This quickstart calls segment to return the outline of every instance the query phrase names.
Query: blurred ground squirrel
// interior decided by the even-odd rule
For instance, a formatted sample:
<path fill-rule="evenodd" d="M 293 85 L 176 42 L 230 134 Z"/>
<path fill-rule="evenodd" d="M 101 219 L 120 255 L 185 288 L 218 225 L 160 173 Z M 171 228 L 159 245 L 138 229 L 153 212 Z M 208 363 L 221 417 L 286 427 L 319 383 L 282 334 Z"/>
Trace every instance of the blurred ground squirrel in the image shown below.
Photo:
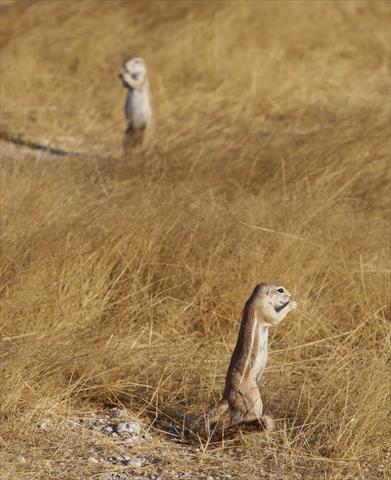
<path fill-rule="evenodd" d="M 144 60 L 138 57 L 134 57 L 124 62 L 124 70 L 118 75 L 127 91 L 125 103 L 125 116 L 128 123 L 124 137 L 124 145 L 125 151 L 132 146 L 139 145 L 146 146 L 150 143 L 152 132 L 152 123 L 153 117 L 152 112 L 150 91 L 146 66 Z"/>
<path fill-rule="evenodd" d="M 152 136 L 153 119 L 151 103 L 151 99 L 147 71 L 144 60 L 137 57 L 132 57 L 124 63 L 124 69 L 119 75 L 123 84 L 127 90 L 127 94 L 125 104 L 125 115 L 128 123 L 124 137 L 125 152 L 129 146 L 141 145 L 143 147 L 147 147 L 150 143 Z M 24 139 L 22 135 L 9 132 L 0 124 L 0 140 L 33 150 L 39 150 L 55 156 L 78 156 L 87 155 L 82 152 L 71 151 L 60 147 L 53 146 L 48 142 Z"/>
<path fill-rule="evenodd" d="M 223 398 L 219 404 L 209 409 L 206 414 L 195 421 L 192 428 L 196 431 L 205 424 L 206 428 L 215 424 L 228 409 L 230 413 L 229 426 L 256 421 L 260 421 L 267 430 L 271 431 L 275 428 L 273 418 L 263 412 L 263 406 L 259 386 L 268 359 L 268 333 L 269 327 L 275 326 L 281 322 L 289 312 L 295 309 L 297 305 L 288 291 L 284 287 L 261 283 L 256 286 L 244 307 L 239 334 L 226 376 Z"/>

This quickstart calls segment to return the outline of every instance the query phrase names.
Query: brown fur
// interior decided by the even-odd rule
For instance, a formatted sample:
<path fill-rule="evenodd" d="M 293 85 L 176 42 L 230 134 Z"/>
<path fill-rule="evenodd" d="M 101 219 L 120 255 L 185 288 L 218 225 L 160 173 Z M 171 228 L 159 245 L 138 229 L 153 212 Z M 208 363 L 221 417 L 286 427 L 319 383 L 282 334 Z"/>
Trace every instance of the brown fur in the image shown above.
<path fill-rule="evenodd" d="M 230 411 L 230 426 L 238 424 L 259 421 L 269 430 L 274 429 L 274 423 L 271 417 L 263 413 L 263 406 L 259 386 L 267 361 L 268 328 L 277 324 L 285 317 L 287 313 L 296 307 L 296 303 L 291 298 L 289 293 L 284 289 L 284 294 L 278 294 L 277 290 L 282 287 L 260 283 L 254 289 L 251 295 L 245 304 L 243 311 L 240 329 L 236 345 L 231 358 L 226 377 L 223 398 L 219 404 L 209 409 L 207 413 L 203 418 L 208 428 L 219 421 L 223 414 L 228 410 Z M 275 298 L 277 293 L 287 304 L 283 311 L 277 312 L 269 299 Z M 202 419 L 199 419 L 197 427 L 202 424 Z"/>

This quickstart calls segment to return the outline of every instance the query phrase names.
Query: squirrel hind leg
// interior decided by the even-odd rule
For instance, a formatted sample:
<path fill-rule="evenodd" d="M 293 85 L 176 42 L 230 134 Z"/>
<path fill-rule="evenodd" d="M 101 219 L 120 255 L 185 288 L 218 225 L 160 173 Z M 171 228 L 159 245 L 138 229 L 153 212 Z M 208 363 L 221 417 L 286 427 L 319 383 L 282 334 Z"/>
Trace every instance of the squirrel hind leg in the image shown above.
<path fill-rule="evenodd" d="M 237 414 L 232 416 L 230 424 L 230 428 L 239 425 L 250 425 L 254 426 L 258 425 L 261 429 L 266 431 L 271 432 L 275 430 L 275 424 L 274 420 L 272 416 L 268 414 L 256 415 L 243 415 L 238 412 Z"/>
<path fill-rule="evenodd" d="M 222 400 L 220 403 L 213 407 L 212 407 L 206 412 L 198 417 L 193 424 L 193 427 L 198 430 L 203 429 L 207 430 L 212 426 L 216 425 L 224 414 L 228 409 L 229 405 L 227 400 Z"/>
<path fill-rule="evenodd" d="M 136 128 L 130 123 L 125 131 L 123 139 L 123 147 L 125 155 L 134 149 L 143 149 L 144 145 L 144 141 L 146 133 L 145 131 L 145 127 L 141 128 Z"/>
<path fill-rule="evenodd" d="M 222 400 L 217 406 L 213 407 L 207 412 L 207 416 L 209 424 L 214 424 L 218 422 L 223 414 L 228 410 L 229 406 L 228 400 Z"/>

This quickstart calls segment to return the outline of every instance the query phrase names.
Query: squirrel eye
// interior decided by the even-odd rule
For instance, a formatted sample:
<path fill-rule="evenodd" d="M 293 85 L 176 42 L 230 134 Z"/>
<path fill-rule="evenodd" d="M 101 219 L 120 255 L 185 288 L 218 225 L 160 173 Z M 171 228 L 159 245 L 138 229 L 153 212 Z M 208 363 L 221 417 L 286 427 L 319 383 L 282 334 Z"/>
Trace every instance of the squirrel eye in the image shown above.
<path fill-rule="evenodd" d="M 284 293 L 284 289 L 283 288 L 279 288 L 278 290 L 277 288 L 277 292 L 282 293 Z"/>

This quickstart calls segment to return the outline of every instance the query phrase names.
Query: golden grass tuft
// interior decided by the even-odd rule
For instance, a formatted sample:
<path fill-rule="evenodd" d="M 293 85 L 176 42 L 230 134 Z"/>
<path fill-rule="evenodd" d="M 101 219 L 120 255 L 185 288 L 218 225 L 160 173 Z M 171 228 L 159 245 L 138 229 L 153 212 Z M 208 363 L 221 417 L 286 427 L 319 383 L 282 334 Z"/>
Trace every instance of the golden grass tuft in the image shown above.
<path fill-rule="evenodd" d="M 277 280 L 291 290 L 301 307 L 271 334 L 269 362 L 261 390 L 277 422 L 277 431 L 270 435 L 255 433 L 210 446 L 199 462 L 255 479 L 260 463 L 285 478 L 388 478 L 390 432 L 390 267 L 389 260 L 390 60 L 391 9 L 388 1 L 296 2 L 130 2 L 113 0 L 109 2 L 2 2 L 2 86 L 1 129 L 85 152 L 82 158 L 50 159 L 41 154 L 17 152 L 2 142 L 1 385 L 1 407 L 4 478 L 86 478 L 79 471 L 55 476 L 57 458 L 67 458 L 68 443 L 59 433 L 44 441 L 36 432 L 36 421 L 45 416 L 67 417 L 121 402 L 148 425 L 152 412 L 200 412 L 220 397 L 229 358 L 235 343 L 242 306 L 256 282 Z M 128 51 L 144 57 L 150 67 L 157 126 L 156 144 L 150 152 L 125 159 L 121 156 L 123 90 L 115 75 Z M 16 467 L 11 458 L 23 450 L 30 460 L 23 468 Z M 224 463 L 212 454 L 221 449 L 229 454 Z"/>

